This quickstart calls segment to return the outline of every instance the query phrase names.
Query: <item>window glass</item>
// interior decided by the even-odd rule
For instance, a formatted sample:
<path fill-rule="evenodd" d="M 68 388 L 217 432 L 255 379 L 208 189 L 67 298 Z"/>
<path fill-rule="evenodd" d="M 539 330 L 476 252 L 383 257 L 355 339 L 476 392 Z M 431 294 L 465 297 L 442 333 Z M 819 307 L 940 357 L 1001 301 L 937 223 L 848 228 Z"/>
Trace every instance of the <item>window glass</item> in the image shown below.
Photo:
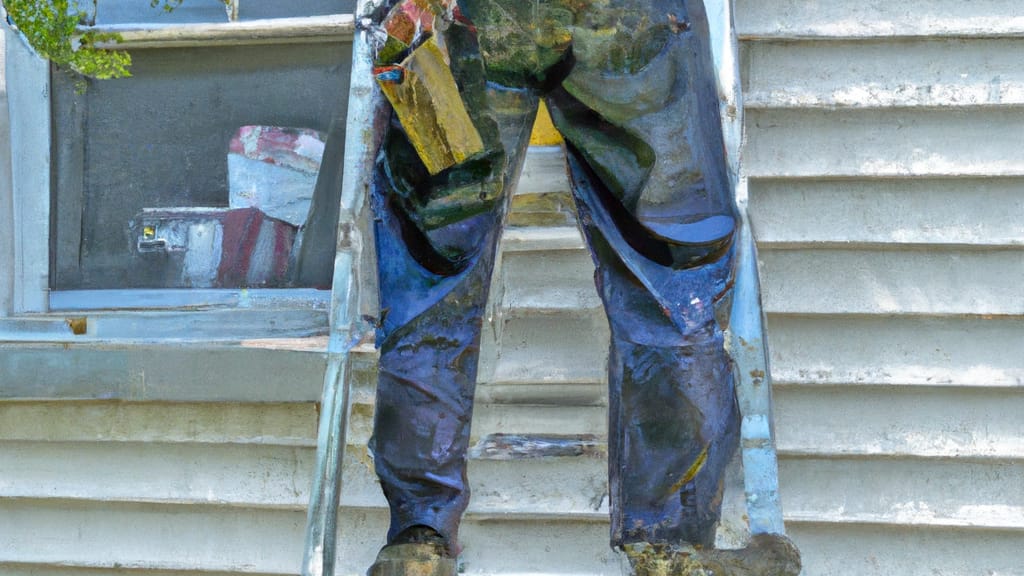
<path fill-rule="evenodd" d="M 263 126 L 245 126 L 237 131 L 231 141 L 228 156 L 228 207 L 202 207 L 186 206 L 142 209 L 129 224 L 136 252 L 140 258 L 154 261 L 157 267 L 165 267 L 163 277 L 181 286 L 198 288 L 279 287 L 291 285 L 294 273 L 291 263 L 297 256 L 299 230 L 306 223 L 323 154 L 325 135 L 314 130 Z"/>
<path fill-rule="evenodd" d="M 53 75 L 54 140 L 53 197 L 51 208 L 51 289 L 330 287 L 335 240 L 351 44 L 334 42 L 133 51 L 132 79 L 90 81 L 82 93 L 75 77 L 57 69 Z"/>

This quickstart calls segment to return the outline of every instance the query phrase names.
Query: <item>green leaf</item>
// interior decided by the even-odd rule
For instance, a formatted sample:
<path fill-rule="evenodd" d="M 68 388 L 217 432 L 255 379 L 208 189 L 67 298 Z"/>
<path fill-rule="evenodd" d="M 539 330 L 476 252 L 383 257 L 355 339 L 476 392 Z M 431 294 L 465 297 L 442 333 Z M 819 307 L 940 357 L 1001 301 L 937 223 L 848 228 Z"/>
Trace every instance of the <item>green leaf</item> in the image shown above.
<path fill-rule="evenodd" d="M 96 48 L 99 43 L 119 42 L 121 38 L 116 34 L 100 34 L 91 31 L 79 36 L 76 31 L 78 24 L 88 14 L 70 6 L 69 0 L 4 0 L 8 15 L 30 44 L 40 55 L 60 66 L 64 66 L 86 77 L 103 79 L 129 77 L 130 73 L 131 57 L 127 52 Z"/>

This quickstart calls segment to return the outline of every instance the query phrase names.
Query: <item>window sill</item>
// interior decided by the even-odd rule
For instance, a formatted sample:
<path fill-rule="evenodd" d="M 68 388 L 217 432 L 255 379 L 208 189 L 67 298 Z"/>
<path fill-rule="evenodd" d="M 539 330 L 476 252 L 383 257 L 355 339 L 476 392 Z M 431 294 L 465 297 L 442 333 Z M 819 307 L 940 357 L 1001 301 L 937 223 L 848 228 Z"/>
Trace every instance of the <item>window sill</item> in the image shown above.
<path fill-rule="evenodd" d="M 114 49 L 171 48 L 206 46 L 303 43 L 318 42 L 353 42 L 355 27 L 354 16 L 350 14 L 255 20 L 230 22 L 157 24 L 114 24 L 79 28 L 79 32 L 94 31 L 100 33 L 116 33 L 121 35 L 122 41 L 96 44 L 99 48 Z"/>
<path fill-rule="evenodd" d="M 303 290 L 173 290 L 126 291 L 71 292 L 50 294 L 56 306 L 80 305 L 78 309 L 0 318 L 0 401 L 55 400 L 59 401 L 106 400 L 165 402 L 319 402 L 327 363 L 329 291 Z M 352 360 L 375 357 L 371 340 L 353 350 Z M 162 309 L 131 309 L 143 301 L 178 307 Z M 109 309 L 110 302 L 118 302 L 123 309 Z M 182 302 L 191 302 L 192 308 L 182 307 Z M 104 301 L 109 308 L 99 309 Z"/>

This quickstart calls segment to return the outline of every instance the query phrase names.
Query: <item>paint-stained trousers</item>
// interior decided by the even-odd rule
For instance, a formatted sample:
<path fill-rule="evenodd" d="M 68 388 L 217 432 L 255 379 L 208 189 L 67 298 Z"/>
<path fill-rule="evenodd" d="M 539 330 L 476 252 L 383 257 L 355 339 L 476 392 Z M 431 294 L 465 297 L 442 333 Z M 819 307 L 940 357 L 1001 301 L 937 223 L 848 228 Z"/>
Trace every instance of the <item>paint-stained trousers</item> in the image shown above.
<path fill-rule="evenodd" d="M 609 481 L 613 547 L 632 542 L 712 544 L 720 510 L 724 469 L 736 448 L 739 426 L 730 359 L 724 349 L 721 321 L 729 292 L 736 214 L 727 176 L 706 18 L 701 0 L 613 0 L 592 3 L 563 0 L 459 0 L 460 10 L 475 26 L 453 22 L 444 39 L 468 110 L 488 153 L 436 175 L 427 173 L 397 120 L 391 122 L 378 157 L 372 197 L 378 255 L 381 315 L 378 337 L 380 356 L 375 429 L 371 443 L 376 469 L 392 512 L 389 541 L 409 526 L 427 525 L 441 532 L 455 549 L 460 520 L 469 500 L 466 465 L 482 321 L 499 235 L 523 158 L 538 100 L 544 98 L 566 143 L 570 180 L 582 227 L 596 265 L 595 282 L 610 322 L 609 393 Z M 518 22 L 524 33 L 508 35 L 509 22 Z M 557 39 L 539 45 L 537 37 Z M 567 24 L 552 31 L 551 22 Z"/>

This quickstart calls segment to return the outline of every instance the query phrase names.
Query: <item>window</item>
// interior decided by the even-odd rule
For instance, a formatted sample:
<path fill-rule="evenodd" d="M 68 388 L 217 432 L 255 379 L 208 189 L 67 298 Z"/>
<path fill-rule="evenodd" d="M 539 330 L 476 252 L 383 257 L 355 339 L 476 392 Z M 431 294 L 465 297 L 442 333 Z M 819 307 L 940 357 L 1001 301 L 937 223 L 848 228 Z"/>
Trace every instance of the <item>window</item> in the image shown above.
<path fill-rule="evenodd" d="M 8 29 L 8 85 L 26 88 L 10 90 L 16 161 L 14 169 L 15 193 L 1 192 L 15 209 L 7 238 L 12 250 L 0 252 L 0 272 L 8 276 L 9 291 L 0 282 L 0 316 L 41 319 L 40 315 L 103 310 L 143 316 L 158 308 L 191 312 L 195 337 L 202 337 L 203 311 L 209 311 L 211 333 L 225 334 L 224 310 L 270 307 L 281 312 L 267 334 L 267 316 L 252 325 L 233 322 L 234 336 L 286 336 L 325 332 L 333 265 L 352 31 L 352 2 L 320 0 L 288 2 L 247 0 L 238 24 L 228 24 L 218 0 L 193 0 L 167 16 L 136 0 L 99 0 L 97 24 L 123 31 L 134 61 L 131 79 L 89 82 L 83 93 L 70 73 L 52 69 L 35 55 Z M 138 24 L 138 12 L 165 18 L 167 25 Z M 209 8 L 220 10 L 215 23 L 196 24 L 214 18 Z M 80 336 L 94 336 L 95 321 Z M 107 336 L 135 337 L 131 330 Z M 297 16 L 301 21 L 268 19 Z"/>

